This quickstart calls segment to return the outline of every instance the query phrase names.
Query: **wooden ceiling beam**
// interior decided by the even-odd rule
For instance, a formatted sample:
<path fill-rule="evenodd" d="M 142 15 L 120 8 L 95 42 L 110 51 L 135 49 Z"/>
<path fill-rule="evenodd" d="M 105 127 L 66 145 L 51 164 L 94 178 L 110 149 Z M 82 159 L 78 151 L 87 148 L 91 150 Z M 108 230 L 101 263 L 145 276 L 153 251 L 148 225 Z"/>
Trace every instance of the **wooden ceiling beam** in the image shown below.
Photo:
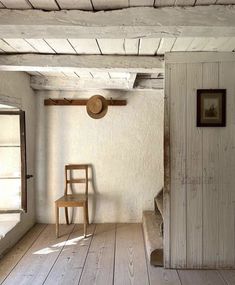
<path fill-rule="evenodd" d="M 138 56 L 100 55 L 54 55 L 32 54 L 18 54 L 16 55 L 0 55 L 0 71 L 15 71 L 58 72 L 77 72 L 81 71 L 96 72 L 119 72 L 142 73 L 154 73 L 163 72 L 164 65 L 162 56 Z"/>
<path fill-rule="evenodd" d="M 130 80 L 126 79 L 80 79 L 60 77 L 49 77 L 35 76 L 31 76 L 31 86 L 34 90 L 57 91 L 67 91 L 90 90 L 104 89 L 131 90 L 148 90 L 163 89 L 164 85 L 164 79 L 137 79 L 137 80 L 134 86 Z"/>
<path fill-rule="evenodd" d="M 210 6 L 178 7 L 153 8 L 149 7 L 139 7 L 108 11 L 91 12 L 76 10 L 67 10 L 46 12 L 38 10 L 29 10 L 21 11 L 2 9 L 0 11 L 0 38 L 54 38 L 58 39 L 69 38 L 77 39 L 82 38 L 147 38 L 192 37 L 228 37 L 235 36 L 235 6 L 231 5 L 212 5 Z"/>

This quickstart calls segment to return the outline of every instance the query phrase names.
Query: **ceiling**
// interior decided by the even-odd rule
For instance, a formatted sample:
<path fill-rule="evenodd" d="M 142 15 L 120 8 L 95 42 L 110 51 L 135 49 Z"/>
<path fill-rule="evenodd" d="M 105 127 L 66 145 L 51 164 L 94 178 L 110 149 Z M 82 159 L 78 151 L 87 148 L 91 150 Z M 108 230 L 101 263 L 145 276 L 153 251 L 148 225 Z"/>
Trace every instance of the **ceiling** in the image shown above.
<path fill-rule="evenodd" d="M 119 39 L 115 38 L 95 38 L 86 39 L 76 38 L 63 38 L 59 39 L 55 38 L 0 38 L 0 54 L 20 54 L 29 53 L 42 54 L 103 55 L 123 55 L 154 56 L 163 55 L 167 52 L 207 51 L 226 52 L 235 52 L 235 37 L 218 37 L 192 37 L 136 38 L 123 38 Z M 35 9 L 50 11 L 56 11 L 65 9 L 72 10 L 85 10 L 89 11 L 112 10 L 133 7 L 144 7 L 148 6 L 152 7 L 177 6 L 219 5 L 226 5 L 235 4 L 235 0 L 0 0 L 0 9 L 18 9 L 22 10 Z M 36 72 L 29 72 L 32 76 L 72 78 L 70 80 L 84 79 L 82 78 L 93 80 L 102 79 L 102 82 L 113 80 L 120 80 L 123 85 L 123 80 L 129 86 L 133 77 L 141 78 L 142 75 L 127 73 L 129 72 L 91 72 L 87 71 L 71 72 Z M 161 83 L 158 87 L 163 85 L 163 74 L 149 74 L 149 78 L 159 79 Z"/>

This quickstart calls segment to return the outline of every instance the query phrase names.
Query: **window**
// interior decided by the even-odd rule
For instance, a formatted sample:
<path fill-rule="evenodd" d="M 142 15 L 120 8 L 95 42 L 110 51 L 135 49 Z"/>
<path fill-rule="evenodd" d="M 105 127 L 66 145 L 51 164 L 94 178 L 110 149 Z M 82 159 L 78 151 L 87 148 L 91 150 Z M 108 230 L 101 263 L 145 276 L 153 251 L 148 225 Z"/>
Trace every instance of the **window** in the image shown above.
<path fill-rule="evenodd" d="M 0 213 L 18 213 L 23 211 L 27 213 L 27 199 L 26 176 L 26 154 L 25 131 L 25 112 L 20 110 L 21 111 L 12 111 L 8 109 L 7 111 L 0 111 Z"/>

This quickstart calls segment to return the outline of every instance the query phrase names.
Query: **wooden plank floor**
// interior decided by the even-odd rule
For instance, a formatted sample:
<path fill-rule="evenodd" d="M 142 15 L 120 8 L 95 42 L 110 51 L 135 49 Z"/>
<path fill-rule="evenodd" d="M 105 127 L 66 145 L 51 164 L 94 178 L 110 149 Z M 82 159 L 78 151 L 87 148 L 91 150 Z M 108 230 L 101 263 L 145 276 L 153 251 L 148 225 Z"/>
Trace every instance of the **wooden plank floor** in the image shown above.
<path fill-rule="evenodd" d="M 55 225 L 47 225 L 37 224 L 24 236 L 0 262 L 0 284 L 17 285 L 30 284 L 52 284 L 102 285 L 182 285 L 235 285 L 235 270 L 168 270 L 151 266 L 146 258 L 141 224 L 104 224 L 90 225 L 88 228 L 88 235 L 84 240 L 82 225 L 61 225 L 61 238 L 55 239 Z"/>

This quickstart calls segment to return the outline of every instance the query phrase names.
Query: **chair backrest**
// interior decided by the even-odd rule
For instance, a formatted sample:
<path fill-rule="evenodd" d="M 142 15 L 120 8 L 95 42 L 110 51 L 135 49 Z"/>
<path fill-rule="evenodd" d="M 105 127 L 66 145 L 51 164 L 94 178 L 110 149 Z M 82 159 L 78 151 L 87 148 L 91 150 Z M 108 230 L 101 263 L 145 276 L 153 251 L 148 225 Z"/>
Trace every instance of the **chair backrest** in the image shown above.
<path fill-rule="evenodd" d="M 72 185 L 75 184 L 81 183 L 85 184 L 85 194 L 88 195 L 88 165 L 84 164 L 68 164 L 70 165 L 65 165 L 65 190 L 64 194 L 67 195 L 68 193 L 68 185 L 70 185 L 72 191 Z M 85 174 L 83 178 L 74 178 L 73 175 L 76 170 L 84 170 L 84 174 Z"/>

